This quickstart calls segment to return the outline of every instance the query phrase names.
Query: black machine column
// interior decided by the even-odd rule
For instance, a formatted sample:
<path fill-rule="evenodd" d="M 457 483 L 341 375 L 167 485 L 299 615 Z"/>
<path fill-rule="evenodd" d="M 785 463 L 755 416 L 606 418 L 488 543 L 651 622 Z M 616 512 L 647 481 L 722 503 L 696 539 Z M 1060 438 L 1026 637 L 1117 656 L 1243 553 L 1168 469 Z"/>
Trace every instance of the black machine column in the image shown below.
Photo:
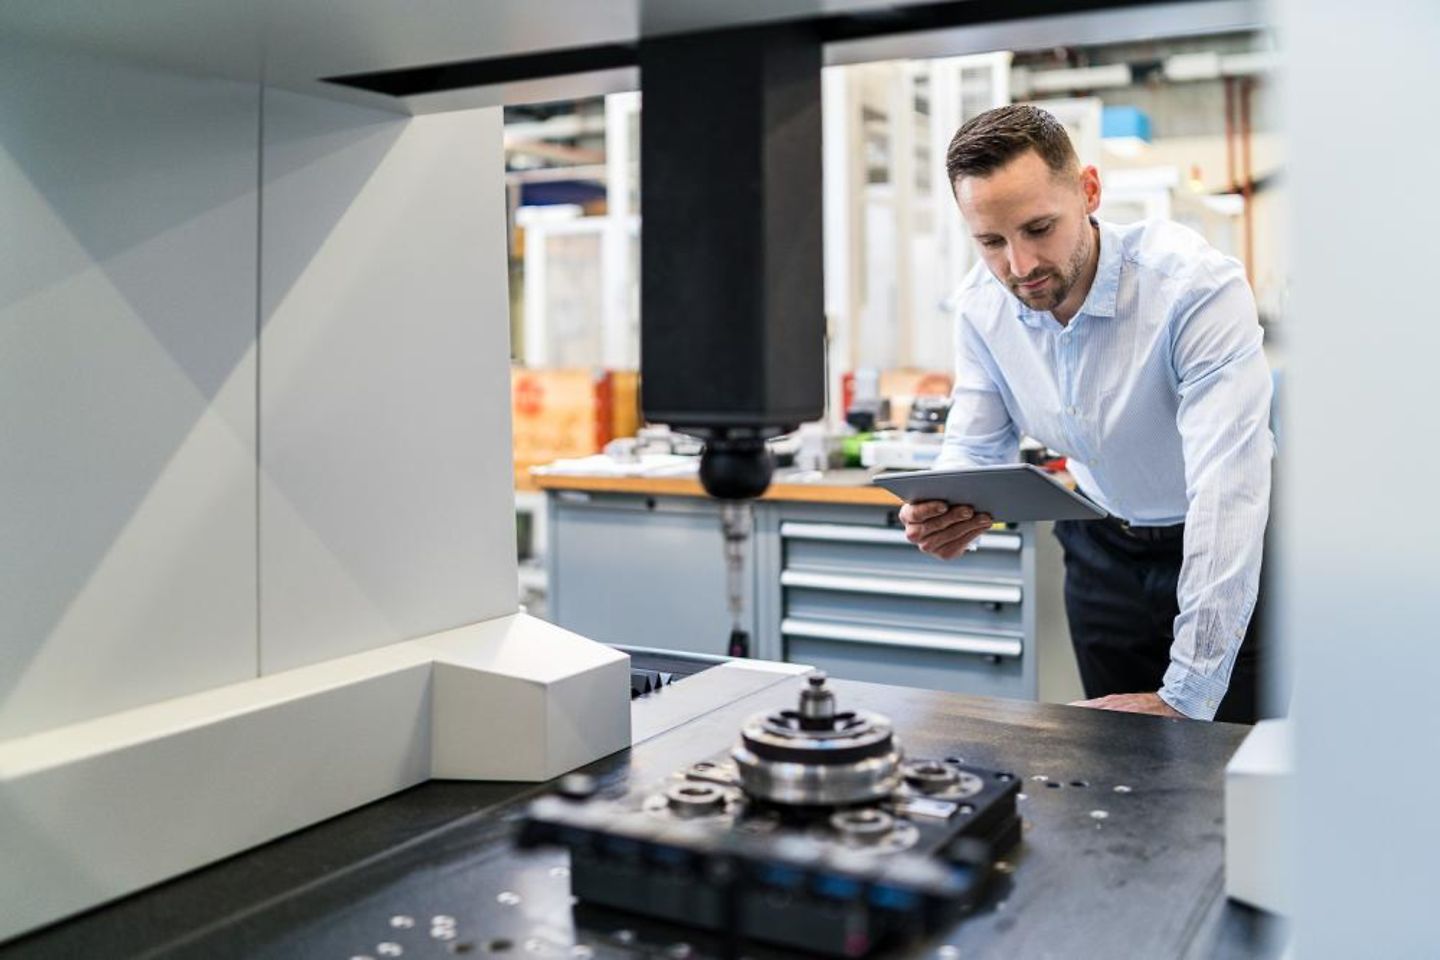
<path fill-rule="evenodd" d="M 783 24 L 641 41 L 640 58 L 643 101 L 641 148 L 642 273 L 641 390 L 645 418 L 706 439 L 700 477 L 709 494 L 730 500 L 758 496 L 769 483 L 772 463 L 763 441 L 822 415 L 824 402 L 824 324 L 822 279 L 821 42 L 814 24 Z"/>

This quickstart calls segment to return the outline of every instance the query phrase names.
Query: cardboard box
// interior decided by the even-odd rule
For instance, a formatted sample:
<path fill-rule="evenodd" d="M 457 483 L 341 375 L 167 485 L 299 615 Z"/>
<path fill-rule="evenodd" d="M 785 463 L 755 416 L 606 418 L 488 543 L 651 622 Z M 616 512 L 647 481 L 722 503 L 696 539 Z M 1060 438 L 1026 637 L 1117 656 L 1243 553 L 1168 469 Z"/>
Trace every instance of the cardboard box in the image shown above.
<path fill-rule="evenodd" d="M 529 474 L 530 469 L 563 458 L 584 456 L 597 453 L 613 438 L 634 435 L 639 427 L 638 374 L 633 371 L 609 371 L 575 368 L 553 369 L 527 369 L 516 367 L 512 369 L 512 417 L 515 484 L 518 490 L 537 490 Z"/>

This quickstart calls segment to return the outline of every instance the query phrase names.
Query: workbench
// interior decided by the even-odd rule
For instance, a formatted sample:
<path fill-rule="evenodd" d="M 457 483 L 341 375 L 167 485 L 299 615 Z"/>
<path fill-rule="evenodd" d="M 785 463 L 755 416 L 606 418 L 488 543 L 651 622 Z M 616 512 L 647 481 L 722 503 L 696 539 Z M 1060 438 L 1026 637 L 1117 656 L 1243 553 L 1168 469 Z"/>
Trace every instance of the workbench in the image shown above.
<path fill-rule="evenodd" d="M 1062 554 L 1047 522 L 1000 526 L 981 538 L 975 551 L 946 562 L 923 554 L 905 539 L 897 497 L 870 484 L 871 471 L 841 470 L 823 474 L 781 472 L 763 498 L 741 508 L 744 528 L 739 623 L 750 638 L 749 656 L 813 665 L 837 677 L 996 696 L 1066 702 L 1082 697 L 1063 607 Z M 722 503 L 705 496 L 695 477 L 623 477 L 541 473 L 534 478 L 546 495 L 546 619 L 590 638 L 618 645 L 725 655 L 733 615 L 728 607 Z"/>
<path fill-rule="evenodd" d="M 982 910 L 939 937 L 904 954 L 919 957 L 1267 957 L 1281 954 L 1284 931 L 1276 918 L 1226 901 L 1223 895 L 1223 770 L 1248 728 L 849 682 L 833 683 L 844 704 L 890 716 L 909 756 L 960 756 L 972 764 L 1015 773 L 1024 783 L 1022 843 Z M 509 832 L 527 800 L 550 786 L 432 782 L 1 948 L 2 960 L 44 960 L 85 956 L 175 958 L 305 958 L 493 956 L 560 957 L 714 957 L 710 944 L 688 931 L 571 910 L 566 854 L 553 851 L 516 852 Z M 730 746 L 744 717 L 794 700 L 800 677 L 718 669 L 698 674 L 635 703 L 636 745 L 586 767 L 608 787 L 659 780 L 691 761 Z M 773 960 L 777 953 L 747 949 L 754 960 Z M 696 716 L 691 705 L 715 701 Z M 452 929 L 453 940 L 431 936 Z"/>

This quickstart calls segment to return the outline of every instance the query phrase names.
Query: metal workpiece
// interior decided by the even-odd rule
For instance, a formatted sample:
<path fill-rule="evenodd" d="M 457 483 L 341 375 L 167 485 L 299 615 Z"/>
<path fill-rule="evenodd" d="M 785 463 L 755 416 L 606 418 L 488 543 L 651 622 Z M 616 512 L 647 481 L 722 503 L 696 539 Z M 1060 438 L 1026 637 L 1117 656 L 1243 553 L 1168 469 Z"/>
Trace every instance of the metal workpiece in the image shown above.
<path fill-rule="evenodd" d="M 913 794 L 943 800 L 961 800 L 975 795 L 983 789 L 984 784 L 980 777 L 960 766 L 958 762 L 931 760 L 913 760 L 902 766 L 901 775 L 904 782 L 903 791 L 908 795 Z"/>
<path fill-rule="evenodd" d="M 680 816 L 687 817 L 717 815 L 725 812 L 727 797 L 721 788 L 707 784 L 687 784 L 673 785 L 666 793 L 667 808 Z"/>
<path fill-rule="evenodd" d="M 920 832 L 914 824 L 903 817 L 872 807 L 863 807 L 838 811 L 830 817 L 829 824 L 843 846 L 869 851 L 892 852 L 909 849 L 920 840 Z"/>
<path fill-rule="evenodd" d="M 828 767 L 814 764 L 780 763 L 761 759 L 738 747 L 734 753 L 747 792 L 773 803 L 798 806 L 826 806 L 875 801 L 889 796 L 898 784 L 895 772 L 899 758 L 898 754 Z"/>
<path fill-rule="evenodd" d="M 642 809 L 654 816 L 667 819 L 684 820 L 707 818 L 725 818 L 732 819 L 744 809 L 743 794 L 735 787 L 692 779 L 685 779 L 672 784 L 663 790 L 647 797 L 642 805 Z"/>
<path fill-rule="evenodd" d="M 835 712 L 835 702 L 833 694 L 826 685 L 827 676 L 824 672 L 818 671 L 807 679 L 807 687 L 801 691 L 799 713 L 802 728 L 808 729 L 823 728 L 832 722 Z"/>
<path fill-rule="evenodd" d="M 794 709 L 778 707 L 753 714 L 742 722 L 738 741 L 726 759 L 702 759 L 676 771 L 662 788 L 576 803 L 559 795 L 538 800 L 530 809 L 518 838 L 524 847 L 562 846 L 571 852 L 575 896 L 590 908 L 606 908 L 731 936 L 736 944 L 765 943 L 829 956 L 859 957 L 906 943 L 982 904 L 995 874 L 995 860 L 1018 845 L 1022 829 L 1016 807 L 1019 785 L 1011 775 L 929 760 L 907 765 L 889 719 L 875 712 L 841 709 L 824 673 L 806 677 Z"/>
<path fill-rule="evenodd" d="M 887 718 L 861 711 L 837 712 L 834 697 L 822 672 L 809 677 L 795 710 L 770 711 L 754 715 L 742 726 L 740 741 L 731 753 L 745 792 L 755 798 L 784 805 L 839 805 L 869 802 L 889 797 L 899 785 L 899 768 L 904 754 Z"/>

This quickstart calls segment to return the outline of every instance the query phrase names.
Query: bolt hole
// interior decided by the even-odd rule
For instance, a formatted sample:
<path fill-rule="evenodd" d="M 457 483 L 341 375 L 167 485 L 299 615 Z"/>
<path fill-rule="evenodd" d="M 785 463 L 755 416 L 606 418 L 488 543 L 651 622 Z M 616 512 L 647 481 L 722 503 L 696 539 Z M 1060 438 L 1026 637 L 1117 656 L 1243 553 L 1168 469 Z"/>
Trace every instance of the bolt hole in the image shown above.
<path fill-rule="evenodd" d="M 487 951 L 494 953 L 508 952 L 513 949 L 513 941 L 502 938 L 490 940 L 487 946 Z"/>
<path fill-rule="evenodd" d="M 1063 785 L 1057 781 L 1049 781 L 1045 784 L 1047 788 L 1056 789 L 1060 788 Z"/>
<path fill-rule="evenodd" d="M 1076 788 L 1083 788 L 1088 786 L 1087 782 L 1083 780 L 1072 780 L 1069 785 Z"/>
<path fill-rule="evenodd" d="M 473 952 L 474 946 L 473 942 L 463 941 L 461 942 L 452 943 L 449 947 L 450 952 L 454 954 L 467 954 Z"/>

